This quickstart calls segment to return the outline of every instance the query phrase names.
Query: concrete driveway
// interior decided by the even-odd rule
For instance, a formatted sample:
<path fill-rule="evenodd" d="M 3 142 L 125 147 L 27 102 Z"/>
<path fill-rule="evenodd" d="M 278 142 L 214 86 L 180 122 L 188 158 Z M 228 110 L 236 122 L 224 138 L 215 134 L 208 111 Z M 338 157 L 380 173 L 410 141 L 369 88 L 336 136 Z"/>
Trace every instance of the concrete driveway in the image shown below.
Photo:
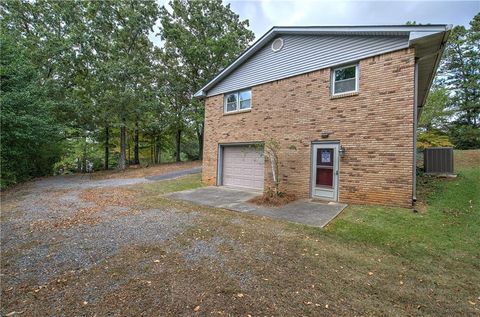
<path fill-rule="evenodd" d="M 292 222 L 320 227 L 324 227 L 340 213 L 347 205 L 336 203 L 325 203 L 308 200 L 298 200 L 281 207 L 262 207 L 246 202 L 250 199 L 261 194 L 260 192 L 228 187 L 205 187 L 198 189 L 176 192 L 169 195 L 172 199 L 187 201 L 192 203 L 231 210 L 245 213 L 249 213 L 261 216 L 286 220 Z"/>

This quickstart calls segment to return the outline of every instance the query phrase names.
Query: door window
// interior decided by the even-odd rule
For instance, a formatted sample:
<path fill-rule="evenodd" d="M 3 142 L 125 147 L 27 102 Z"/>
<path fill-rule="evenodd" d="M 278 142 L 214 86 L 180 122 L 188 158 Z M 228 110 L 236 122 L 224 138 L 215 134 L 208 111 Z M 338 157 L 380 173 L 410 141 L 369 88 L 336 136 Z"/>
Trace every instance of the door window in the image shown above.
<path fill-rule="evenodd" d="M 316 187 L 326 187 L 333 188 L 333 179 L 334 175 L 333 171 L 334 159 L 334 149 L 326 149 L 318 148 L 316 155 L 317 160 L 316 165 Z"/>

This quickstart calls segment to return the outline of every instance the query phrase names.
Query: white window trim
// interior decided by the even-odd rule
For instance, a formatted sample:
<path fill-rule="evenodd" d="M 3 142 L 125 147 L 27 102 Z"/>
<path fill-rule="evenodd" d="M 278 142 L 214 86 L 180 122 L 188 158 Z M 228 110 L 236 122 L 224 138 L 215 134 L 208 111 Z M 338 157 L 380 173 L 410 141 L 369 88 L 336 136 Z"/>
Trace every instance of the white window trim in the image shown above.
<path fill-rule="evenodd" d="M 252 93 L 250 87 L 249 89 L 245 89 L 237 91 L 231 92 L 224 94 L 224 113 L 228 113 L 228 114 L 232 113 L 241 112 L 250 111 L 252 107 Z M 250 107 L 248 108 L 240 109 L 240 93 L 245 92 L 247 91 L 250 91 Z M 227 99 L 229 95 L 231 95 L 234 94 L 236 95 L 236 109 L 231 111 L 227 111 Z"/>
<path fill-rule="evenodd" d="M 359 91 L 359 67 L 358 63 L 356 64 L 351 64 L 344 66 L 336 68 L 333 68 L 331 78 L 332 85 L 331 95 L 333 96 L 337 96 L 346 94 L 355 93 Z M 335 71 L 340 70 L 351 67 L 355 66 L 355 90 L 353 90 L 345 92 L 335 93 Z M 339 82 L 343 81 L 345 80 L 339 80 Z M 352 80 L 350 79 L 345 79 L 348 80 Z"/>

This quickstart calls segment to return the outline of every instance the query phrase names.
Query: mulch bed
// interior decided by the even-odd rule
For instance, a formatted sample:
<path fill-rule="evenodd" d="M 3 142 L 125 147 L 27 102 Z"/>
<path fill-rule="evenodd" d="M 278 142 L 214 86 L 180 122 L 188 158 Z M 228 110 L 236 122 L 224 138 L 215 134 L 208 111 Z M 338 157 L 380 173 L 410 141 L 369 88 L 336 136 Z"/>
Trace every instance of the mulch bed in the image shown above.
<path fill-rule="evenodd" d="M 280 207 L 285 205 L 291 202 L 296 200 L 296 196 L 292 194 L 284 193 L 280 193 L 277 195 L 267 193 L 263 194 L 263 195 L 255 197 L 249 200 L 248 202 L 261 206 L 276 207 Z"/>

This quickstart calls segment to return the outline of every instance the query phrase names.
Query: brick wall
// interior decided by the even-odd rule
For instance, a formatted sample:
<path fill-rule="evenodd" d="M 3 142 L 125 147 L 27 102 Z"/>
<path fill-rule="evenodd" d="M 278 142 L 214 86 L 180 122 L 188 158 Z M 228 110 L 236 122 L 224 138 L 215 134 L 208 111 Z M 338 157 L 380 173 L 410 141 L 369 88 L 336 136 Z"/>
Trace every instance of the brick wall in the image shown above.
<path fill-rule="evenodd" d="M 414 93 L 414 49 L 406 49 L 359 61 L 359 94 L 332 99 L 330 95 L 330 81 L 331 69 L 325 69 L 252 87 L 252 108 L 250 112 L 227 115 L 223 114 L 223 95 L 208 97 L 205 102 L 205 134 L 203 168 L 203 180 L 205 184 L 216 185 L 218 143 L 264 141 L 273 138 L 280 142 L 281 179 L 284 190 L 302 197 L 309 197 L 311 153 L 311 142 L 315 140 L 337 140 L 346 148 L 346 155 L 340 161 L 339 202 L 368 203 L 404 206 L 411 206 L 412 190 L 413 121 Z M 332 132 L 328 139 L 322 139 L 320 135 L 323 130 Z M 271 177 L 270 170 L 266 164 L 266 187 Z"/>

